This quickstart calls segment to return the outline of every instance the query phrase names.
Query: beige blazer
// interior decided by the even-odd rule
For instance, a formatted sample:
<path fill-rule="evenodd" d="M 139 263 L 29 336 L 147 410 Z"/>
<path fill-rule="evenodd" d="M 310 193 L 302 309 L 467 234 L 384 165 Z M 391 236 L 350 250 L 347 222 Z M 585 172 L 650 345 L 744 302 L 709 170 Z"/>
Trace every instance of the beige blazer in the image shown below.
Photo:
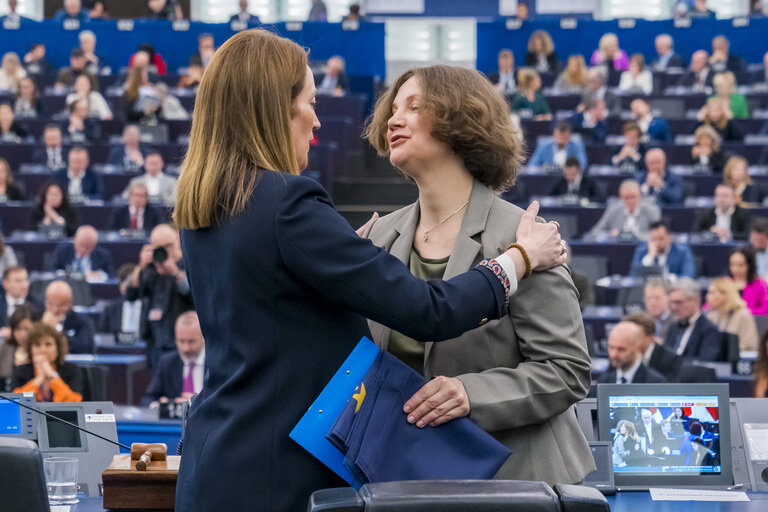
<path fill-rule="evenodd" d="M 511 450 L 512 455 L 498 473 L 496 478 L 541 480 L 550 484 L 579 482 L 595 468 L 591 451 L 579 426 L 572 406 L 586 396 L 590 385 L 590 363 L 576 289 L 566 267 L 562 266 L 543 272 L 537 272 L 519 283 L 518 291 L 510 299 L 509 314 L 466 333 L 458 338 L 438 343 L 426 342 L 423 375 L 428 378 L 441 375 L 461 379 L 470 400 L 470 418 Z M 513 241 L 523 210 L 499 198 L 487 187 L 475 181 L 467 210 L 444 276 L 448 279 L 466 271 L 486 257 L 499 256 Z M 373 242 L 407 264 L 419 216 L 418 202 L 378 219 L 367 234 Z M 376 343 L 386 349 L 391 329 L 370 321 L 371 332 Z"/>
<path fill-rule="evenodd" d="M 724 315 L 716 311 L 711 311 L 707 312 L 707 318 L 715 324 L 721 332 L 726 332 L 736 334 L 739 340 L 739 347 L 740 351 L 758 351 L 758 334 L 755 320 L 748 308 L 744 307 L 734 312 L 730 315 Z"/>

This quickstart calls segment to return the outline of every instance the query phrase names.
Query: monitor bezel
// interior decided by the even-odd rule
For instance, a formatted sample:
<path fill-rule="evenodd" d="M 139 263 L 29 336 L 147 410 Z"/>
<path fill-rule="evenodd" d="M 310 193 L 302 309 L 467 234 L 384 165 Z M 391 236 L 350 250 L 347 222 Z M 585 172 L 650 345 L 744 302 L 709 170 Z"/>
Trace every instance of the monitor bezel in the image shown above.
<path fill-rule="evenodd" d="M 81 430 L 76 431 L 80 437 L 81 447 L 51 447 L 49 441 L 47 424 L 48 418 L 40 414 L 38 424 L 38 445 L 41 451 L 47 453 L 79 453 L 88 451 L 88 446 L 86 433 Z M 78 403 L 48 403 L 44 404 L 40 404 L 39 408 L 46 413 L 55 415 L 56 412 L 75 412 L 77 415 L 79 427 L 84 428 L 85 420 L 85 416 L 82 404 Z"/>
<path fill-rule="evenodd" d="M 609 408 L 609 397 L 614 396 L 674 396 L 689 395 L 694 396 L 713 395 L 718 397 L 718 415 L 721 464 L 721 474 L 705 474 L 691 475 L 683 473 L 666 473 L 655 475 L 614 472 L 614 480 L 616 488 L 627 487 L 638 488 L 694 486 L 730 486 L 733 482 L 731 448 L 730 402 L 728 384 L 714 383 L 676 384 L 601 384 L 597 386 L 598 422 L 598 440 L 612 442 Z"/>

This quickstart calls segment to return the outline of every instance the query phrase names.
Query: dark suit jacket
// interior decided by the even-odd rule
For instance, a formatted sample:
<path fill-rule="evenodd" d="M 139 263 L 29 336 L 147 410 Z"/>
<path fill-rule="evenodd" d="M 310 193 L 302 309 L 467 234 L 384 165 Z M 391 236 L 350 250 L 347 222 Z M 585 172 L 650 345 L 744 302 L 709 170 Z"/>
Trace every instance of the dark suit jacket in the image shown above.
<path fill-rule="evenodd" d="M 90 199 L 103 199 L 103 185 L 101 176 L 96 173 L 89 168 L 87 168 L 82 179 L 82 191 L 83 195 Z M 54 173 L 53 180 L 64 188 L 64 190 L 68 190 L 69 179 L 67 168 L 62 168 Z"/>
<path fill-rule="evenodd" d="M 0 327 L 8 326 L 8 320 L 7 311 L 8 305 L 5 292 L 1 287 L 0 290 Z M 30 296 L 26 296 L 25 305 L 32 307 L 40 315 L 44 309 L 44 305 Z"/>
<path fill-rule="evenodd" d="M 596 182 L 587 176 L 582 176 L 579 188 L 579 197 L 585 197 L 592 201 L 600 201 L 603 199 L 597 186 Z M 568 181 L 563 177 L 559 177 L 552 185 L 547 194 L 550 196 L 561 196 L 568 193 Z"/>
<path fill-rule="evenodd" d="M 664 188 L 652 195 L 655 195 L 657 200 L 660 205 L 667 204 L 678 204 L 683 202 L 682 178 L 680 175 L 671 173 L 667 171 L 664 176 Z M 635 178 L 641 186 L 645 183 L 647 176 L 647 171 L 643 170 L 635 174 Z"/>
<path fill-rule="evenodd" d="M 345 93 L 350 93 L 350 84 L 349 79 L 347 75 L 344 71 L 340 71 L 337 77 L 337 82 L 336 87 L 341 89 Z M 319 87 L 322 83 L 325 77 L 325 73 L 317 73 L 314 77 L 316 87 Z"/>
<path fill-rule="evenodd" d="M 60 208 L 56 209 L 57 213 L 65 219 L 65 224 L 64 229 L 68 237 L 73 236 L 80 223 L 80 218 L 77 209 L 70 205 L 68 209 L 64 209 Z M 31 211 L 31 222 L 30 229 L 34 231 L 38 229 L 38 225 L 44 219 L 45 214 L 42 208 L 36 207 Z"/>
<path fill-rule="evenodd" d="M 120 166 L 124 165 L 125 153 L 125 146 L 121 144 L 117 146 L 113 146 L 110 150 L 107 164 L 116 165 Z M 140 143 L 139 149 L 142 154 L 145 155 L 147 151 L 147 147 Z"/>
<path fill-rule="evenodd" d="M 129 205 L 124 206 L 113 209 L 110 225 L 110 229 L 115 230 L 130 229 L 130 214 Z M 158 213 L 154 207 L 147 205 L 144 212 L 143 226 L 143 230 L 148 233 L 157 225 L 162 222 Z"/>
<path fill-rule="evenodd" d="M 152 402 L 158 400 L 162 397 L 166 397 L 172 401 L 175 398 L 181 396 L 183 384 L 183 362 L 177 351 L 163 355 L 153 373 L 152 379 L 141 401 L 142 405 L 148 405 Z"/>
<path fill-rule="evenodd" d="M 248 25 L 249 24 L 258 24 L 261 22 L 260 21 L 259 17 L 254 15 L 250 14 L 247 20 Z M 235 22 L 239 22 L 240 20 L 238 14 L 236 14 L 231 16 L 229 21 L 230 23 Z"/>
<path fill-rule="evenodd" d="M 67 270 L 74 264 L 75 256 L 74 244 L 70 242 L 64 242 L 57 245 L 54 254 L 54 265 L 52 270 Z M 91 270 L 96 271 L 102 271 L 109 275 L 113 273 L 111 254 L 106 249 L 96 246 L 90 256 L 91 264 Z"/>
<path fill-rule="evenodd" d="M 6 185 L 6 196 L 7 200 L 12 201 L 20 201 L 25 199 L 25 195 L 21 187 L 15 183 L 10 183 Z"/>
<path fill-rule="evenodd" d="M 68 119 L 66 119 L 60 123 L 60 126 L 62 133 L 66 140 L 72 143 L 85 143 L 98 142 L 101 138 L 101 125 L 98 119 L 88 117 L 83 120 L 83 130 L 78 132 L 70 132 L 69 129 L 70 124 Z"/>
<path fill-rule="evenodd" d="M 731 220 L 731 230 L 733 238 L 738 240 L 742 240 L 746 239 L 749 229 L 750 217 L 746 210 L 736 205 Z M 696 231 L 701 232 L 709 231 L 710 228 L 716 224 L 716 219 L 715 208 L 707 212 L 704 216 L 699 219 L 696 227 Z"/>
<path fill-rule="evenodd" d="M 716 326 L 702 314 L 697 320 L 685 349 L 682 355 L 683 359 L 696 359 L 704 361 L 717 361 L 721 353 L 722 335 Z M 666 334 L 663 344 L 675 353 L 676 343 L 678 336 L 683 329 L 677 322 L 671 324 Z"/>
<path fill-rule="evenodd" d="M 720 150 L 711 154 L 708 165 L 712 172 L 717 173 L 722 173 L 724 169 L 727 159 L 730 155 L 726 154 L 724 151 Z M 699 158 L 691 158 L 691 165 L 695 165 L 699 164 L 700 160 Z"/>
<path fill-rule="evenodd" d="M 57 366 L 56 370 L 64 382 L 69 386 L 71 390 L 82 395 L 85 390 L 86 383 L 83 369 L 73 364 L 65 364 Z M 35 377 L 34 372 L 34 365 L 30 363 L 15 367 L 13 371 L 11 389 L 23 386 Z"/>
<path fill-rule="evenodd" d="M 648 128 L 647 134 L 651 141 L 666 142 L 672 142 L 672 135 L 669 129 L 667 121 L 665 119 L 657 117 L 653 117 Z"/>
<path fill-rule="evenodd" d="M 549 67 L 548 71 L 554 73 L 558 71 L 558 62 L 556 54 L 554 52 L 547 55 L 547 63 Z M 536 68 L 538 64 L 538 58 L 535 52 L 527 51 L 525 58 L 525 66 L 530 67 Z"/>
<path fill-rule="evenodd" d="M 646 366 L 645 364 L 641 363 L 636 372 L 631 383 L 667 383 L 668 381 L 664 376 L 655 370 Z M 597 383 L 616 383 L 617 373 L 616 368 L 611 366 L 598 378 Z"/>
<path fill-rule="evenodd" d="M 69 353 L 85 353 L 90 354 L 94 352 L 94 328 L 91 319 L 86 315 L 70 310 L 67 314 L 63 323 L 63 332 L 67 337 L 69 345 Z"/>
<path fill-rule="evenodd" d="M 206 380 L 188 418 L 176 496 L 176 510 L 199 511 L 219 509 L 224 502 L 230 510 L 268 510 L 275 512 L 305 510 L 309 496 L 314 490 L 347 484 L 287 436 L 363 335 L 371 336 L 365 319 L 366 315 L 418 340 L 449 339 L 476 326 L 485 318 L 500 318 L 504 305 L 503 289 L 497 278 L 482 268 L 462 275 L 446 283 L 438 281 L 425 282 L 411 275 L 407 267 L 367 240 L 359 237 L 336 211 L 328 194 L 311 178 L 264 170 L 243 213 L 210 228 L 180 231 L 184 258 L 206 345 Z"/>
<path fill-rule="evenodd" d="M 651 66 L 654 70 L 674 68 L 685 68 L 686 64 L 684 60 L 681 56 L 676 53 L 674 53 L 667 62 L 666 67 L 662 68 L 660 67 L 660 63 L 658 58 L 654 60 Z"/>
<path fill-rule="evenodd" d="M 653 369 L 665 377 L 669 382 L 679 381 L 679 370 L 683 363 L 683 358 L 667 347 L 663 345 L 654 344 L 654 349 L 648 364 L 649 369 Z"/>
<path fill-rule="evenodd" d="M 689 71 L 682 75 L 678 83 L 678 85 L 691 87 L 696 84 L 697 74 L 693 72 Z M 710 69 L 707 74 L 705 80 L 705 84 L 708 88 L 713 86 L 713 80 L 715 73 Z"/>
<path fill-rule="evenodd" d="M 666 268 L 672 275 L 695 278 L 695 261 L 690 247 L 686 244 L 672 243 L 669 251 L 666 257 Z M 648 253 L 648 243 L 637 244 L 633 257 L 631 269 L 633 272 L 635 268 L 643 265 L 642 260 Z"/>
<path fill-rule="evenodd" d="M 99 332 L 114 334 L 121 332 L 122 326 L 123 305 L 125 301 L 123 298 L 118 298 L 105 305 L 99 320 Z M 142 305 L 138 336 L 143 337 L 146 328 L 147 310 L 148 301 L 142 299 Z"/>
<path fill-rule="evenodd" d="M 32 153 L 30 159 L 30 163 L 40 165 L 47 166 L 48 158 L 47 151 L 44 146 L 35 149 Z M 69 147 L 62 147 L 61 154 L 62 161 L 65 167 L 67 166 Z M 56 168 L 51 170 L 57 170 Z"/>
<path fill-rule="evenodd" d="M 651 419 L 651 429 L 652 441 L 646 440 L 646 450 L 653 450 L 653 455 L 659 455 L 660 450 L 666 440 L 661 428 L 661 425 Z M 645 426 L 641 418 L 635 425 L 638 437 L 642 438 L 646 438 L 648 437 Z M 665 380 L 661 382 L 667 382 Z"/>
<path fill-rule="evenodd" d="M 603 142 L 607 135 L 608 128 L 605 120 L 597 122 L 594 127 L 584 127 L 584 113 L 582 112 L 576 114 L 571 117 L 570 122 L 574 132 L 580 133 L 585 141 L 598 142 Z"/>

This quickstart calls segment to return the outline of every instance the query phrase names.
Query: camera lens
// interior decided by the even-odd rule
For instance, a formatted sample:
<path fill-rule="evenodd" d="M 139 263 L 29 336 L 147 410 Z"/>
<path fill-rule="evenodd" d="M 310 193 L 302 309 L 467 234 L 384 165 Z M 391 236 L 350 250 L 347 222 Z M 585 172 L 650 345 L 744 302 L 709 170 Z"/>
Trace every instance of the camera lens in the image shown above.
<path fill-rule="evenodd" d="M 166 261 L 168 257 L 168 251 L 163 247 L 156 247 L 153 251 L 153 261 L 158 263 L 162 263 Z"/>

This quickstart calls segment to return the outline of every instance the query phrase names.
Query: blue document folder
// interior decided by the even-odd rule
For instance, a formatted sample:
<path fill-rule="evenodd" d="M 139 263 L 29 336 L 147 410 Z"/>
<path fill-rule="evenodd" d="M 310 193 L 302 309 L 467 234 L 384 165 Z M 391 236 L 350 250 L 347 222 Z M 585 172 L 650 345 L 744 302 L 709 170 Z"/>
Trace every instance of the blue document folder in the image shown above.
<path fill-rule="evenodd" d="M 363 337 L 306 413 L 300 420 L 288 436 L 350 484 L 355 483 L 355 477 L 344 464 L 345 455 L 328 440 L 326 436 L 357 387 L 363 379 L 376 358 L 380 350 L 368 337 Z"/>

